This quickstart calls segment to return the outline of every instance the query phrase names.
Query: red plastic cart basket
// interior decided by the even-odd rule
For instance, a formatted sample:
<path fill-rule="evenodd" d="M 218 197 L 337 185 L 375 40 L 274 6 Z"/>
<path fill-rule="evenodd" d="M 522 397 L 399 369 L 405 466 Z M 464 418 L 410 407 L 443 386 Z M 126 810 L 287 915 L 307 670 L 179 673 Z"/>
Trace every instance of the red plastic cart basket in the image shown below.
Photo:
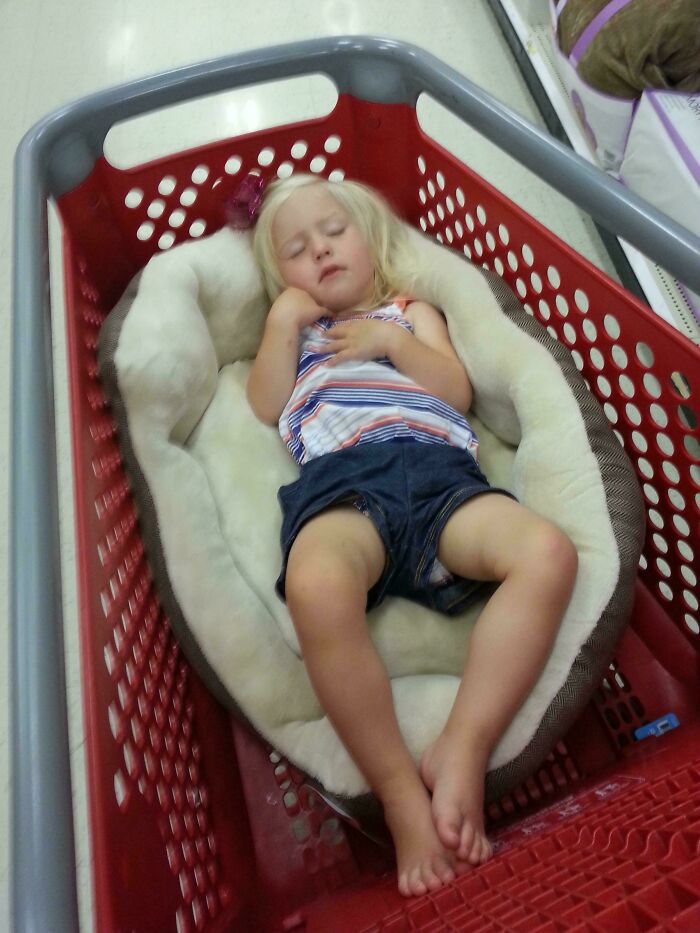
<path fill-rule="evenodd" d="M 423 133 L 416 120 L 415 101 L 425 91 L 690 285 L 700 291 L 700 242 L 418 48 L 387 40 L 351 36 L 270 49 L 181 70 L 95 95 L 46 118 L 24 139 L 17 156 L 11 596 L 14 685 L 14 917 L 16 930 L 73 930 L 77 925 L 61 633 L 46 269 L 46 197 L 55 197 L 63 226 L 76 505 L 79 603 L 97 931 L 419 931 L 700 930 L 700 779 L 698 558 L 700 554 L 699 356 L 696 348 Z M 594 701 L 536 775 L 489 812 L 496 843 L 495 859 L 434 894 L 407 903 L 397 895 L 388 854 L 337 819 L 290 765 L 232 720 L 199 683 L 175 641 L 154 591 L 111 417 L 96 373 L 96 343 L 101 324 L 130 278 L 159 250 L 219 227 L 222 184 L 259 164 L 268 175 L 299 169 L 361 178 L 383 191 L 411 223 L 509 281 L 529 311 L 569 348 L 637 469 L 647 502 L 648 530 L 633 619 Z M 260 81 L 318 71 L 331 76 L 340 93 L 330 116 L 218 143 L 127 171 L 116 170 L 102 157 L 105 134 L 116 121 L 193 97 Z M 638 742 L 639 729 L 664 733 L 674 715 L 681 725 L 669 734 Z"/>

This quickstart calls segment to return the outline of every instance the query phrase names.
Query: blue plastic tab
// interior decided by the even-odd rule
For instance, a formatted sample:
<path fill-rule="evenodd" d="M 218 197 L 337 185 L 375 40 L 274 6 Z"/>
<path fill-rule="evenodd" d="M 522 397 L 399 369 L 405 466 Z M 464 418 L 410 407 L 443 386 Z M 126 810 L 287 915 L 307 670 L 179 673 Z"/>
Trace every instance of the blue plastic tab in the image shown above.
<path fill-rule="evenodd" d="M 652 736 L 657 737 L 661 736 L 679 726 L 679 720 L 673 712 L 668 714 L 634 731 L 634 737 L 637 741 L 645 739 Z"/>

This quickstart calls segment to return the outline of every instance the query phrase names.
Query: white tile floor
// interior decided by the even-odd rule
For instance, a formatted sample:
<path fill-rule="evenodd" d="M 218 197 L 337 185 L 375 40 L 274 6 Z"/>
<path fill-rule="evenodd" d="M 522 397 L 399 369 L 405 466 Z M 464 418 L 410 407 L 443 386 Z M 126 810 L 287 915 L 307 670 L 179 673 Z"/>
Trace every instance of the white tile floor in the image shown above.
<path fill-rule="evenodd" d="M 0 309 L 0 432 L 7 437 L 10 383 L 9 321 L 11 252 L 12 157 L 22 134 L 44 114 L 72 99 L 136 77 L 246 49 L 323 35 L 359 33 L 389 36 L 424 46 L 536 124 L 542 124 L 508 50 L 483 0 L 319 0 L 259 0 L 251 5 L 212 0 L 195 5 L 177 0 L 74 0 L 68 5 L 39 0 L 26 0 L 22 3 L 2 4 L 3 29 L 0 33 L 0 84 L 3 88 L 0 191 Z M 135 127 L 121 127 L 108 138 L 108 154 L 115 163 L 135 163 L 166 152 L 180 150 L 219 136 L 231 136 L 283 121 L 301 119 L 331 108 L 333 96 L 325 82 L 300 79 L 287 86 L 239 92 L 203 102 L 185 112 L 173 111 Z M 55 373 L 60 473 L 67 671 L 73 761 L 81 925 L 84 930 L 92 929 L 82 750 L 83 736 L 78 666 L 72 538 L 72 505 L 60 272 L 53 264 Z M 589 220 L 506 156 L 499 153 L 437 106 L 425 101 L 419 111 L 427 131 L 608 273 L 611 266 Z M 10 930 L 9 676 L 7 617 L 7 539 L 0 537 L 0 683 L 4 692 L 0 699 L 0 931 Z M 0 527 L 7 528 L 9 453 L 7 443 L 0 444 Z M 52 245 L 58 241 L 53 223 Z"/>

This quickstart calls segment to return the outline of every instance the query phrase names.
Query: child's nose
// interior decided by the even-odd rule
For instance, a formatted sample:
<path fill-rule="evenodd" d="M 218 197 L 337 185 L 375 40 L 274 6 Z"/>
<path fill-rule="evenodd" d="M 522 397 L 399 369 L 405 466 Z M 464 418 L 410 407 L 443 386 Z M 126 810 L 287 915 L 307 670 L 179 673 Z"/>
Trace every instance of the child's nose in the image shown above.
<path fill-rule="evenodd" d="M 330 245 L 326 237 L 318 236 L 314 240 L 312 246 L 314 256 L 318 259 L 322 258 L 330 253 Z"/>

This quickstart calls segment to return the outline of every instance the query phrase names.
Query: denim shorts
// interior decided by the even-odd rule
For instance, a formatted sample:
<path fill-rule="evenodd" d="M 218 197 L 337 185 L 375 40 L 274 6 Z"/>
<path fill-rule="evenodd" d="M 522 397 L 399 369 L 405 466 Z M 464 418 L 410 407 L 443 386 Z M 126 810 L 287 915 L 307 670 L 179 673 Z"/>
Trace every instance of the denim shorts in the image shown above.
<path fill-rule="evenodd" d="M 377 607 L 386 595 L 397 595 L 414 600 L 449 615 L 459 613 L 474 601 L 494 591 L 495 584 L 446 574 L 447 580 L 435 582 L 435 569 L 439 537 L 448 519 L 459 506 L 478 495 L 497 493 L 515 498 L 509 491 L 490 486 L 470 452 L 451 446 L 396 440 L 382 443 L 366 443 L 322 456 L 302 465 L 298 481 L 280 488 L 278 496 L 283 512 L 281 539 L 283 559 L 281 572 L 276 584 L 277 593 L 283 599 L 288 556 L 296 536 L 307 521 L 328 507 L 346 502 L 354 505 L 372 520 L 386 547 L 386 563 L 381 578 L 368 593 L 367 610 Z"/>

